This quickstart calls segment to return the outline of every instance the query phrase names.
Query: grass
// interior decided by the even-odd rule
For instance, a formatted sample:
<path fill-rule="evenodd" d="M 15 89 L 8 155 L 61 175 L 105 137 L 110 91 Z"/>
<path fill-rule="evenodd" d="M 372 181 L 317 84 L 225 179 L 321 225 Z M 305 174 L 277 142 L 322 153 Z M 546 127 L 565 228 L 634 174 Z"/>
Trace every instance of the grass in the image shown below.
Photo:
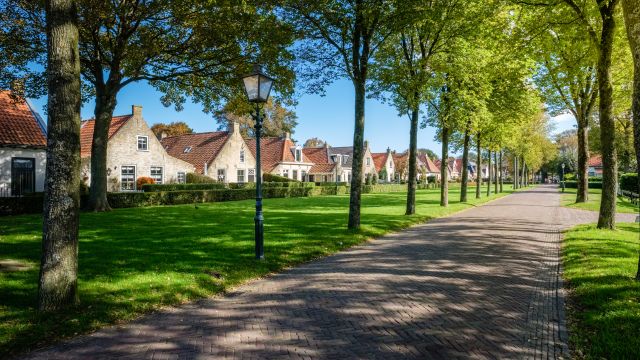
<path fill-rule="evenodd" d="M 81 213 L 79 256 L 79 306 L 65 313 L 41 315 L 36 312 L 38 270 L 41 251 L 41 217 L 35 215 L 0 218 L 0 261 L 25 267 L 20 271 L 0 271 L 0 356 L 22 352 L 107 325 L 130 320 L 155 309 L 221 293 L 244 282 L 281 270 L 286 267 L 331 254 L 374 237 L 421 222 L 462 210 L 506 194 L 510 191 L 487 198 L 476 200 L 473 187 L 469 192 L 471 200 L 467 203 L 459 203 L 459 187 L 450 189 L 450 207 L 439 207 L 439 190 L 421 190 L 417 192 L 417 215 L 404 216 L 406 193 L 367 194 L 362 197 L 362 226 L 360 232 L 346 230 L 349 196 L 276 199 L 264 200 L 265 222 L 265 262 L 254 261 L 253 225 L 254 201 L 199 204 L 197 209 L 191 205 L 120 209 L 107 213 Z"/>
<path fill-rule="evenodd" d="M 589 197 L 586 203 L 576 203 L 575 200 L 576 199 L 577 189 L 566 188 L 565 192 L 562 196 L 562 206 L 564 206 L 579 209 L 594 211 L 599 211 L 601 196 L 601 189 L 589 189 Z M 626 199 L 619 197 L 617 199 L 617 212 L 626 213 L 638 213 L 639 209 L 638 206 L 633 204 Z"/>
<path fill-rule="evenodd" d="M 568 309 L 570 341 L 576 358 L 599 359 L 627 359 L 638 358 L 640 343 L 640 282 L 634 280 L 637 270 L 640 232 L 637 223 L 619 224 L 616 231 L 599 230 L 593 225 L 579 226 L 565 233 L 563 251 L 564 275 L 568 282 L 570 290 L 570 305 Z"/>

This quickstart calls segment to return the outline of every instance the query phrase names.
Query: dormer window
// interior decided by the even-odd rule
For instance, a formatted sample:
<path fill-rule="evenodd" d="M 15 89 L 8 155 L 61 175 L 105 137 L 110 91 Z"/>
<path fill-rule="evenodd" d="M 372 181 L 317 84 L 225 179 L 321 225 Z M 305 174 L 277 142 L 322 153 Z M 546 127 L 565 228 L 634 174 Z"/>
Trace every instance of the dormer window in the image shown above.
<path fill-rule="evenodd" d="M 346 166 L 348 159 L 349 156 L 348 155 L 343 155 L 342 158 L 343 164 L 345 164 Z"/>
<path fill-rule="evenodd" d="M 297 162 L 301 162 L 302 160 L 302 150 L 300 148 L 296 148 L 295 151 L 295 161 Z"/>
<path fill-rule="evenodd" d="M 242 150 L 240 150 L 240 163 L 244 163 L 245 161 L 245 152 L 242 148 Z"/>
<path fill-rule="evenodd" d="M 190 146 L 186 147 L 183 151 L 183 153 L 190 153 L 192 151 L 192 147 Z"/>
<path fill-rule="evenodd" d="M 369 166 L 371 165 L 371 158 L 367 157 L 366 161 L 366 165 Z"/>
<path fill-rule="evenodd" d="M 335 154 L 333 154 L 330 156 L 332 161 L 335 163 L 337 163 L 339 158 L 339 155 Z"/>
<path fill-rule="evenodd" d="M 138 151 L 148 151 L 148 136 L 137 136 L 137 147 Z"/>

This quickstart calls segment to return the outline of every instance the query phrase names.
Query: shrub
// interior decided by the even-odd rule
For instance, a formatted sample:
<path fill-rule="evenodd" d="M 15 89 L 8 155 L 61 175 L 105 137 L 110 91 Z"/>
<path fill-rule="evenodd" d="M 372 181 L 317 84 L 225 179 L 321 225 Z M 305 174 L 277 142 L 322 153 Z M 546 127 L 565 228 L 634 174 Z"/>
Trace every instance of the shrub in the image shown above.
<path fill-rule="evenodd" d="M 640 192 L 637 173 L 626 173 L 621 176 L 620 181 L 620 189 L 626 191 L 630 191 L 637 194 L 640 193 Z"/>
<path fill-rule="evenodd" d="M 371 185 L 371 174 L 366 174 L 365 177 L 365 185 Z"/>
<path fill-rule="evenodd" d="M 136 189 L 140 189 L 145 185 L 151 184 L 155 184 L 155 180 L 149 177 L 139 177 L 136 181 Z"/>
<path fill-rule="evenodd" d="M 436 176 L 434 175 L 429 175 L 431 176 L 427 176 L 427 182 L 430 183 L 435 183 L 436 181 Z"/>
<path fill-rule="evenodd" d="M 214 183 L 217 181 L 216 180 L 208 176 L 200 174 L 194 173 L 187 173 L 186 176 L 186 183 L 192 184 L 205 183 Z"/>
<path fill-rule="evenodd" d="M 0 197 L 0 215 L 14 215 L 36 213 L 42 213 L 43 209 L 44 193 L 39 192 L 20 197 Z"/>
<path fill-rule="evenodd" d="M 372 184 L 374 185 L 378 184 L 378 176 L 375 172 L 372 176 Z"/>
<path fill-rule="evenodd" d="M 289 179 L 289 178 L 273 174 L 268 173 L 264 173 L 266 174 L 263 174 L 263 181 L 266 182 L 291 182 L 295 180 Z"/>
<path fill-rule="evenodd" d="M 602 182 L 589 182 L 589 184 L 588 185 L 590 189 L 602 189 Z M 568 188 L 577 188 L 577 181 L 565 181 L 565 187 Z M 558 186 L 562 186 L 560 182 Z"/>
<path fill-rule="evenodd" d="M 143 185 L 141 189 L 145 192 L 154 192 L 171 191 L 194 190 L 206 190 L 223 189 L 227 186 L 223 183 L 218 183 L 214 182 L 212 183 L 198 183 L 176 184 L 151 184 Z"/>

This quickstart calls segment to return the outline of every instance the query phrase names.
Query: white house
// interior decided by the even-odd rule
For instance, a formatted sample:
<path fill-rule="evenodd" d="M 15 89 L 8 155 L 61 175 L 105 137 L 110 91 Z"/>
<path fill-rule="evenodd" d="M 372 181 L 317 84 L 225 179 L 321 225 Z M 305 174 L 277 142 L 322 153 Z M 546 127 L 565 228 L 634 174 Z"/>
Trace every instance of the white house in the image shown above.
<path fill-rule="evenodd" d="M 46 124 L 26 99 L 15 96 L 11 91 L 0 91 L 0 196 L 17 196 L 30 193 L 44 191 L 44 184 L 46 164 Z"/>

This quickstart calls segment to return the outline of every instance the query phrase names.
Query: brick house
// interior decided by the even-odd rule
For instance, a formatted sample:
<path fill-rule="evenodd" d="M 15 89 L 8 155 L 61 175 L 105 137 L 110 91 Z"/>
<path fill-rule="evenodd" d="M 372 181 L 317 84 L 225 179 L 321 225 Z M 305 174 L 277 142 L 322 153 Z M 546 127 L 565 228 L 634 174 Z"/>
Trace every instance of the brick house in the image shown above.
<path fill-rule="evenodd" d="M 436 180 L 440 180 L 441 175 L 440 173 L 440 169 L 431 159 L 427 154 L 423 153 L 418 153 L 418 159 L 420 171 L 418 172 L 424 173 L 427 177 L 434 176 Z"/>
<path fill-rule="evenodd" d="M 304 153 L 314 164 L 309 174 L 309 181 L 328 182 L 350 182 L 351 180 L 353 161 L 353 147 L 332 147 L 325 145 L 324 147 L 316 148 L 307 148 L 303 149 Z M 363 168 L 362 170 L 363 182 L 367 175 L 372 175 L 377 172 L 375 167 L 375 163 L 367 142 L 365 141 L 363 160 Z"/>
<path fill-rule="evenodd" d="M 136 190 L 136 179 L 140 177 L 152 177 L 156 183 L 169 183 L 184 182 L 186 178 L 186 173 L 195 171 L 194 165 L 169 155 L 149 127 L 142 116 L 142 107 L 133 105 L 131 114 L 113 117 L 109 130 L 107 150 L 107 169 L 108 191 L 131 191 Z M 81 122 L 81 142 L 82 174 L 83 180 L 90 184 L 91 179 L 90 164 L 91 150 L 95 120 L 91 119 Z"/>
<path fill-rule="evenodd" d="M 389 182 L 393 181 L 395 172 L 395 168 L 392 153 L 388 147 L 386 153 L 371 153 L 373 159 L 374 165 L 379 178 L 379 182 Z"/>
<path fill-rule="evenodd" d="M 229 125 L 228 131 L 220 131 L 165 137 L 160 141 L 170 155 L 185 161 L 193 165 L 197 173 L 209 176 L 217 181 L 231 183 L 255 182 L 255 174 L 256 160 L 242 136 L 237 121 Z"/>
<path fill-rule="evenodd" d="M 44 184 L 46 165 L 46 124 L 26 99 L 14 96 L 10 91 L 0 91 L 0 196 L 19 195 L 28 193 L 44 191 Z"/>
<path fill-rule="evenodd" d="M 595 155 L 591 157 L 590 157 L 588 161 L 588 176 L 595 177 L 602 177 L 603 175 L 602 155 Z"/>
<path fill-rule="evenodd" d="M 261 138 L 261 169 L 264 173 L 268 173 L 281 176 L 298 181 L 307 181 L 309 172 L 314 164 L 306 157 L 301 146 L 294 143 L 291 139 L 289 133 L 286 133 L 284 137 L 267 137 Z M 256 140 L 248 137 L 245 141 L 254 157 L 256 156 Z"/>

